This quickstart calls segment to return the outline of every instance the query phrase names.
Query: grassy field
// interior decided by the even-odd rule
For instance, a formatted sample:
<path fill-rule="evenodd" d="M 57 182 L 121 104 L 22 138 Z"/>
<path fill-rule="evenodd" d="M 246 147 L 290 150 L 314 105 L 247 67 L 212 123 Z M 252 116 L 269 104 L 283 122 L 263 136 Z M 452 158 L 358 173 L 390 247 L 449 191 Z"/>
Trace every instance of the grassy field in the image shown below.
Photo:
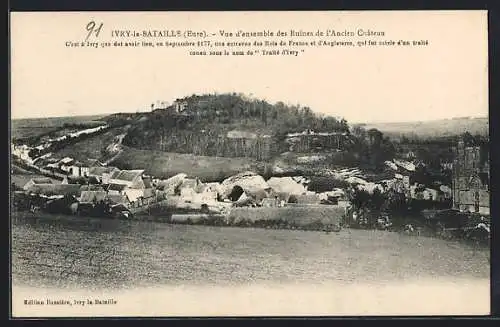
<path fill-rule="evenodd" d="M 13 282 L 22 285 L 61 287 L 83 287 L 87 289 L 118 288 L 170 285 L 233 285 L 253 283 L 310 283 L 338 282 L 344 284 L 368 282 L 378 284 L 401 282 L 410 283 L 428 279 L 437 280 L 469 279 L 490 280 L 489 250 L 470 246 L 462 243 L 420 236 L 409 236 L 393 232 L 344 229 L 337 233 L 249 228 L 175 225 L 151 222 L 111 220 L 81 217 L 54 216 L 40 216 L 36 219 L 13 219 L 12 230 L 12 266 Z"/>
<path fill-rule="evenodd" d="M 419 122 L 384 123 L 373 123 L 363 124 L 365 129 L 375 128 L 383 132 L 386 136 L 395 137 L 399 137 L 403 134 L 407 136 L 415 136 L 423 138 L 445 136 L 450 136 L 459 135 L 467 131 L 473 135 L 478 134 L 485 136 L 489 135 L 489 118 L 458 118 L 456 119 L 450 119 Z"/>
<path fill-rule="evenodd" d="M 34 119 L 15 119 L 11 120 L 11 137 L 14 138 L 19 139 L 36 136 L 56 130 L 66 124 L 99 124 L 103 123 L 99 120 L 106 116 L 104 115 L 98 115 L 96 116 L 83 116 L 61 117 L 40 118 Z"/>
<path fill-rule="evenodd" d="M 204 181 L 209 181 L 220 180 L 235 174 L 241 172 L 255 168 L 259 164 L 251 159 L 237 158 L 210 157 L 187 154 L 171 153 L 156 151 L 144 150 L 140 150 L 124 146 L 124 150 L 112 164 L 125 169 L 145 169 L 147 173 L 160 177 L 169 177 L 179 173 L 184 173 L 198 177 Z"/>
<path fill-rule="evenodd" d="M 335 206 L 317 205 L 319 206 L 300 206 L 280 208 L 267 208 L 263 207 L 259 208 L 233 208 L 228 218 L 231 223 L 245 222 L 246 221 L 254 223 L 260 221 L 279 221 L 286 222 L 295 226 L 306 226 L 316 224 L 320 226 L 331 225 L 339 225 L 345 212 L 343 208 Z"/>

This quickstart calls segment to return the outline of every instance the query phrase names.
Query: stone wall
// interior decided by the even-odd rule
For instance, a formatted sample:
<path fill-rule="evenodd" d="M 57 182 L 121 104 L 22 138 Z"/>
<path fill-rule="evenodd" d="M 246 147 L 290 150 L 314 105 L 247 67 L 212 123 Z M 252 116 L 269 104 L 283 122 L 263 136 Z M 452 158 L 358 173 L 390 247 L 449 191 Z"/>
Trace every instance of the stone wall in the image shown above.
<path fill-rule="evenodd" d="M 261 207 L 257 208 L 250 208 L 246 207 L 240 208 L 233 208 L 228 218 L 229 224 L 237 224 L 246 221 L 253 223 L 260 221 L 281 221 L 298 226 L 306 226 L 316 224 L 325 226 L 328 225 L 340 225 L 341 221 L 345 214 L 345 208 L 343 207 L 330 205 L 306 205 L 302 206 L 296 206 L 276 208 L 265 208 Z"/>

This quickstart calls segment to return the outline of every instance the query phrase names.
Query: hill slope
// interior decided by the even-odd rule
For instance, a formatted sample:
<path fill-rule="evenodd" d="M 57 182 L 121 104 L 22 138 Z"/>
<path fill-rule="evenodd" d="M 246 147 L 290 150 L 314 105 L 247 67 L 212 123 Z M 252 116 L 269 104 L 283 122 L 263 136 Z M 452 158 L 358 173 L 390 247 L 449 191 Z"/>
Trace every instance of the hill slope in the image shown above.
<path fill-rule="evenodd" d="M 349 133 L 349 126 L 345 120 L 338 120 L 334 117 L 317 115 L 309 107 L 293 106 L 288 106 L 280 102 L 272 104 L 262 100 L 251 99 L 239 94 L 208 94 L 180 99 L 170 107 L 145 114 L 140 118 L 127 118 L 136 120 L 123 141 L 124 145 L 144 150 L 149 150 L 184 153 L 190 153 L 207 156 L 242 157 L 255 158 L 259 160 L 268 159 L 286 150 L 285 137 L 287 133 L 304 131 Z"/>

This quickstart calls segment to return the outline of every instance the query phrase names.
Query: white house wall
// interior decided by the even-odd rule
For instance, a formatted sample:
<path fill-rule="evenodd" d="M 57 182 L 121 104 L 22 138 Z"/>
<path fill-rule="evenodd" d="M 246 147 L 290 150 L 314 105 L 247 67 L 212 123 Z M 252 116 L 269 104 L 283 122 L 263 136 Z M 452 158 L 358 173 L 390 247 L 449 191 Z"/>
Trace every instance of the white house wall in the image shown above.
<path fill-rule="evenodd" d="M 133 189 L 129 188 L 124 191 L 125 195 L 128 197 L 131 202 L 134 202 L 141 197 L 143 197 L 144 192 L 140 189 Z"/>

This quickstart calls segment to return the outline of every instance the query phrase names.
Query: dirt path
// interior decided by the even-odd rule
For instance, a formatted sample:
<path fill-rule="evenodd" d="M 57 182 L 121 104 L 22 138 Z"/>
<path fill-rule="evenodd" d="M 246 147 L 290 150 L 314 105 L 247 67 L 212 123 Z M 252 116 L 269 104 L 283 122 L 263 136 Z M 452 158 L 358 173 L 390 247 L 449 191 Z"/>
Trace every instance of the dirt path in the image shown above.
<path fill-rule="evenodd" d="M 106 148 L 106 151 L 111 154 L 113 154 L 113 156 L 109 159 L 104 162 L 104 165 L 108 165 L 118 158 L 119 156 L 123 151 L 122 143 L 125 136 L 126 136 L 126 131 L 125 133 L 118 135 L 115 137 L 115 141 Z"/>

